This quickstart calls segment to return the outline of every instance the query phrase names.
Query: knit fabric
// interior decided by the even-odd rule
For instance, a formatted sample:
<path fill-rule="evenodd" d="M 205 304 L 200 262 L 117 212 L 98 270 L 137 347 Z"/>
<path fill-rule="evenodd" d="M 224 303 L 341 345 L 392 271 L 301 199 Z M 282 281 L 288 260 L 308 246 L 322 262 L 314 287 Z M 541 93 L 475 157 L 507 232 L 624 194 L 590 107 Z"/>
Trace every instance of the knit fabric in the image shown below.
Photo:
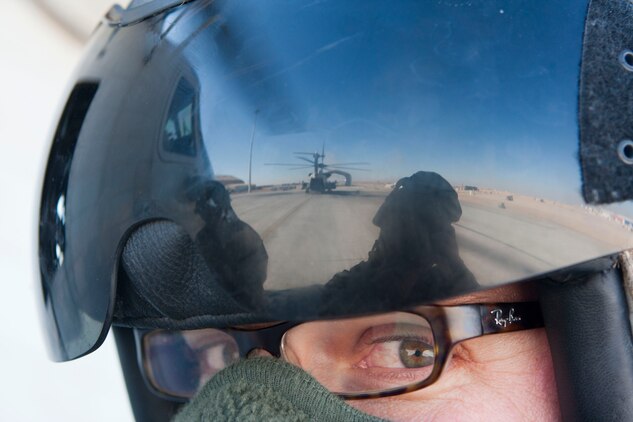
<path fill-rule="evenodd" d="M 249 358 L 220 372 L 209 381 L 192 401 L 183 408 L 174 418 L 173 422 L 206 421 L 282 421 L 286 422 L 321 421 L 339 421 L 376 422 L 382 420 L 363 413 L 350 406 L 327 390 L 306 372 L 279 359 L 267 358 Z"/>

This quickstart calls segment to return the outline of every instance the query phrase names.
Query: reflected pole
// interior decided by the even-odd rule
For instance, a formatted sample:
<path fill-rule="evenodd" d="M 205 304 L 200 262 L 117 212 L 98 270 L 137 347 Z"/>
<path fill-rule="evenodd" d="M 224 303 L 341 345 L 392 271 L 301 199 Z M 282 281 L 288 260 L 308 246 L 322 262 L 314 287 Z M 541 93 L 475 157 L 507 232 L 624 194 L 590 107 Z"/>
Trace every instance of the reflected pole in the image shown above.
<path fill-rule="evenodd" d="M 251 191 L 251 187 L 252 167 L 252 162 L 253 148 L 254 138 L 257 120 L 257 118 L 259 110 L 257 110 L 259 109 L 255 110 L 255 114 L 250 143 L 249 165 L 248 187 L 248 193 L 252 192 Z"/>

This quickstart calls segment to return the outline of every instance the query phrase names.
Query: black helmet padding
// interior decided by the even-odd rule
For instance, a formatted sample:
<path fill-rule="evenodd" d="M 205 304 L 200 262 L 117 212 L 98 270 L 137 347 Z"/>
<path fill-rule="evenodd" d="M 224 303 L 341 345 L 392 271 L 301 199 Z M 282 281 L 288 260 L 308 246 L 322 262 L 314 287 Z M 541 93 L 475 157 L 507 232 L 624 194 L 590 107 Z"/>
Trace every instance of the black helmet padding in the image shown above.
<path fill-rule="evenodd" d="M 176 328 L 182 324 L 188 326 L 204 325 L 211 310 L 218 322 L 231 315 L 239 322 L 245 316 L 250 305 L 237 302 L 234 295 L 226 291 L 219 282 L 220 276 L 218 272 L 210 270 L 188 234 L 179 226 L 171 222 L 162 220 L 145 224 L 132 233 L 124 249 L 122 256 L 122 265 L 114 319 L 114 324 L 154 327 Z M 256 302 L 259 298 L 253 298 L 249 302 Z"/>
<path fill-rule="evenodd" d="M 627 305 L 625 300 L 620 269 L 614 266 L 612 260 L 605 259 L 550 277 L 539 284 L 539 296 L 553 360 L 559 399 L 563 421 L 633 421 L 633 405 L 630 395 L 633 390 L 633 345 Z"/>

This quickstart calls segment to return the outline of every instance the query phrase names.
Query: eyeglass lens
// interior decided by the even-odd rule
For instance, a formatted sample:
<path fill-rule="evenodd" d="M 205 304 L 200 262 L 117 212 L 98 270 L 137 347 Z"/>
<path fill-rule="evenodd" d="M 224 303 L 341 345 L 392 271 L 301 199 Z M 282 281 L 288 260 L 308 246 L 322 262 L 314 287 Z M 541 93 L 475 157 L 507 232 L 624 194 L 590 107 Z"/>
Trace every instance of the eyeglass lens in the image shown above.
<path fill-rule="evenodd" d="M 331 391 L 341 393 L 376 392 L 409 385 L 425 380 L 431 375 L 435 361 L 435 341 L 429 322 L 421 316 L 405 313 L 392 313 L 383 315 L 336 321 L 320 321 L 301 324 L 286 333 L 282 340 L 282 351 L 285 359 L 305 370 Z"/>
<path fill-rule="evenodd" d="M 285 333 L 281 342 L 282 357 L 287 361 L 305 370 L 333 393 L 373 393 L 410 385 L 423 381 L 431 375 L 435 364 L 435 343 L 430 324 L 424 317 L 409 313 L 397 312 L 381 315 L 351 319 L 309 322 L 295 326 Z M 144 339 L 145 357 L 145 368 L 151 383 L 160 391 L 175 396 L 190 397 L 216 373 L 240 359 L 237 343 L 230 335 L 216 328 L 185 331 L 160 331 L 148 334 Z"/>
<path fill-rule="evenodd" d="M 202 329 L 200 330 L 174 331 L 159 331 L 153 332 L 146 336 L 143 343 L 145 357 L 144 362 L 145 370 L 149 380 L 157 390 L 172 396 L 183 397 L 191 397 L 210 379 L 217 373 L 240 359 L 239 350 L 235 339 L 225 332 L 215 329 Z"/>

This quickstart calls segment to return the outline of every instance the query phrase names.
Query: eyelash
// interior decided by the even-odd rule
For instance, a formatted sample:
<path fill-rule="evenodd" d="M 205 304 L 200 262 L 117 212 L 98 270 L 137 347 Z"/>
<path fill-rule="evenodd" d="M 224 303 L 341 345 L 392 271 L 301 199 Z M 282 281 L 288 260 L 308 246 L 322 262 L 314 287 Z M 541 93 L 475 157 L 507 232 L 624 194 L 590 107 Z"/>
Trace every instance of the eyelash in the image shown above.
<path fill-rule="evenodd" d="M 394 335 L 390 336 L 380 337 L 376 339 L 372 339 L 368 344 L 376 344 L 389 342 L 394 341 L 402 341 L 409 340 L 425 342 L 426 344 L 433 345 L 433 340 L 413 334 L 404 334 L 402 335 Z"/>

